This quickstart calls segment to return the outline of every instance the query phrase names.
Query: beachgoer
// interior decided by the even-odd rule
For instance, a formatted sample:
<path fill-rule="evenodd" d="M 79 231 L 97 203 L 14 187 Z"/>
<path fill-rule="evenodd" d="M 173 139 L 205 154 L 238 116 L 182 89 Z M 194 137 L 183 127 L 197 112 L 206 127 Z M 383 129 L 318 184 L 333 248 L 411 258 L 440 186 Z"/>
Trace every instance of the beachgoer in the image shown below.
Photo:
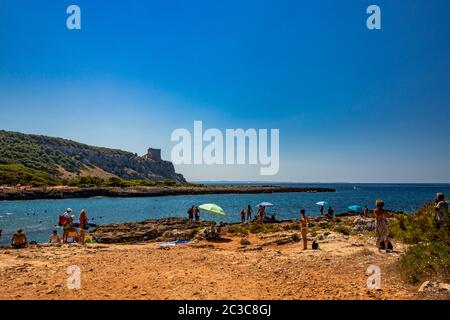
<path fill-rule="evenodd" d="M 197 205 L 194 209 L 194 211 L 195 221 L 199 221 L 200 219 L 200 211 Z"/>
<path fill-rule="evenodd" d="M 439 230 L 445 217 L 447 217 L 448 213 L 448 204 L 445 200 L 445 196 L 444 193 L 438 193 L 435 200 L 435 205 L 434 210 L 435 208 L 435 214 L 436 228 Z"/>
<path fill-rule="evenodd" d="M 73 218 L 71 214 L 72 213 L 72 209 L 71 208 L 67 208 L 65 212 L 61 217 L 60 215 L 60 223 L 63 229 L 63 243 L 66 243 L 69 230 L 73 227 Z"/>
<path fill-rule="evenodd" d="M 247 222 L 249 223 L 251 222 L 252 214 L 252 208 L 250 204 L 247 207 Z"/>
<path fill-rule="evenodd" d="M 192 207 L 188 209 L 187 214 L 188 212 L 189 222 L 191 222 L 193 221 L 194 210 L 194 206 L 192 206 Z"/>
<path fill-rule="evenodd" d="M 374 213 L 376 221 L 376 228 L 377 246 L 380 253 L 381 251 L 381 243 L 384 242 L 384 247 L 386 251 L 387 253 L 388 251 L 388 243 L 389 243 L 388 239 L 389 235 L 388 222 L 387 217 L 388 219 L 389 215 L 383 208 L 384 208 L 384 201 L 380 200 L 376 200 L 376 208 L 374 209 Z"/>
<path fill-rule="evenodd" d="M 367 205 L 365 205 L 363 212 L 363 214 L 366 218 L 369 214 L 369 210 Z"/>
<path fill-rule="evenodd" d="M 71 228 L 68 232 L 67 234 L 66 243 L 75 243 L 79 242 L 79 236 L 77 230 L 75 228 Z"/>
<path fill-rule="evenodd" d="M 241 221 L 241 222 L 243 225 L 246 221 L 246 213 L 244 209 L 242 209 L 240 213 Z"/>
<path fill-rule="evenodd" d="M 265 217 L 265 208 L 264 206 L 260 206 L 258 210 L 258 217 L 260 222 L 263 222 Z"/>
<path fill-rule="evenodd" d="M 18 229 L 13 235 L 11 242 L 11 244 L 12 248 L 17 249 L 24 248 L 27 246 L 28 242 L 25 233 L 23 233 L 22 229 Z"/>
<path fill-rule="evenodd" d="M 307 242 L 308 224 L 308 220 L 306 217 L 306 213 L 305 209 L 301 209 L 300 214 L 301 232 L 303 243 L 303 250 L 306 250 L 307 248 Z"/>
<path fill-rule="evenodd" d="M 320 215 L 323 215 L 324 211 L 324 207 L 322 204 L 320 207 Z"/>
<path fill-rule="evenodd" d="M 327 211 L 327 216 L 330 218 L 332 218 L 334 214 L 334 209 L 330 206 Z"/>
<path fill-rule="evenodd" d="M 86 213 L 85 209 L 82 209 L 79 216 L 80 235 L 80 242 L 83 246 L 85 243 L 86 230 L 89 228 L 89 224 L 88 222 L 89 220 Z"/>
<path fill-rule="evenodd" d="M 58 235 L 57 230 L 53 230 L 53 231 L 48 240 L 48 243 L 53 244 L 60 244 L 61 242 L 61 240 L 59 236 Z"/>

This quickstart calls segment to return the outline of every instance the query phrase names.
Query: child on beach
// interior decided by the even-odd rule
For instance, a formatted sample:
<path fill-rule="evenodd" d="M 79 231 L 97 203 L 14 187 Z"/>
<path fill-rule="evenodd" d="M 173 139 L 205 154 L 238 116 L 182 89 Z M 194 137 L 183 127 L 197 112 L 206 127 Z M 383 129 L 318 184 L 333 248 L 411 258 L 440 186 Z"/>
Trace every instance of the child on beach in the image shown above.
<path fill-rule="evenodd" d="M 306 213 L 305 209 L 301 209 L 300 213 L 301 231 L 302 238 L 303 242 L 303 250 L 306 250 L 307 248 L 307 242 L 308 224 L 308 220 L 306 217 Z"/>
<path fill-rule="evenodd" d="M 53 230 L 53 231 L 48 240 L 48 243 L 53 244 L 60 244 L 61 242 L 61 240 L 57 233 L 57 230 Z"/>

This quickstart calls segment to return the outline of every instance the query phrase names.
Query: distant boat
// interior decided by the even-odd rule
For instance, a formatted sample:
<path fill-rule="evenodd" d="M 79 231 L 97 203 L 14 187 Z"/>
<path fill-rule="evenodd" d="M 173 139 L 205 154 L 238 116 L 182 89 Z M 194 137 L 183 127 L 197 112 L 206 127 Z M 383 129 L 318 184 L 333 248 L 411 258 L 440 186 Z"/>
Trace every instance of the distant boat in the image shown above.
<path fill-rule="evenodd" d="M 352 189 L 357 190 L 357 187 L 355 186 L 352 187 L 354 188 Z"/>

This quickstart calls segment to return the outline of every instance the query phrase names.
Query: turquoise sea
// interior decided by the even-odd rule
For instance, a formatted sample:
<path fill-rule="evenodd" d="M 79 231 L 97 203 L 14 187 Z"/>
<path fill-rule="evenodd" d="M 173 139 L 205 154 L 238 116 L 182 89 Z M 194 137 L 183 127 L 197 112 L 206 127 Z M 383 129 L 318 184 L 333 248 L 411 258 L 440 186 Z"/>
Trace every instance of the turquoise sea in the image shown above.
<path fill-rule="evenodd" d="M 295 193 L 249 194 L 195 195 L 140 198 L 96 198 L 52 200 L 0 201 L 0 227 L 2 234 L 0 245 L 4 245 L 8 243 L 14 230 L 21 227 L 27 234 L 29 239 L 41 242 L 45 241 L 58 222 L 58 217 L 68 207 L 72 208 L 76 216 L 83 208 L 87 210 L 91 222 L 99 224 L 141 220 L 155 218 L 177 216 L 185 217 L 187 209 L 191 206 L 206 203 L 215 203 L 223 207 L 227 215 L 220 220 L 227 221 L 239 221 L 239 211 L 248 204 L 254 206 L 263 201 L 268 201 L 276 205 L 267 211 L 268 215 L 275 214 L 278 219 L 297 218 L 300 209 L 305 208 L 310 216 L 319 215 L 319 208 L 315 203 L 322 200 L 328 201 L 335 209 L 335 213 L 346 212 L 349 205 L 358 204 L 362 206 L 367 205 L 372 209 L 377 198 L 385 200 L 386 208 L 399 211 L 413 212 L 424 203 L 434 199 L 436 192 L 442 192 L 450 196 L 450 184 L 317 184 L 298 184 L 283 184 L 288 185 L 315 187 L 327 187 L 336 189 L 335 193 Z M 207 214 L 203 213 L 202 218 L 210 218 Z"/>

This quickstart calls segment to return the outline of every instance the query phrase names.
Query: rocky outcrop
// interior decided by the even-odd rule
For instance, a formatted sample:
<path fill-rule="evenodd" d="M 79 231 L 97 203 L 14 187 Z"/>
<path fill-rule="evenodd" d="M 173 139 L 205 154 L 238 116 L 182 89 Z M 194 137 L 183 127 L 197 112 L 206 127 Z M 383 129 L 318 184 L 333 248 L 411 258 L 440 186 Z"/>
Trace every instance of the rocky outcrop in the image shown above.
<path fill-rule="evenodd" d="M 116 224 L 101 225 L 94 231 L 90 234 L 96 239 L 97 242 L 104 243 L 129 243 L 151 241 L 172 241 L 193 239 L 199 230 L 211 226 L 211 222 L 204 221 L 189 223 L 188 219 L 178 218 L 162 218 L 164 219 L 148 220 L 140 222 L 135 222 Z"/>

